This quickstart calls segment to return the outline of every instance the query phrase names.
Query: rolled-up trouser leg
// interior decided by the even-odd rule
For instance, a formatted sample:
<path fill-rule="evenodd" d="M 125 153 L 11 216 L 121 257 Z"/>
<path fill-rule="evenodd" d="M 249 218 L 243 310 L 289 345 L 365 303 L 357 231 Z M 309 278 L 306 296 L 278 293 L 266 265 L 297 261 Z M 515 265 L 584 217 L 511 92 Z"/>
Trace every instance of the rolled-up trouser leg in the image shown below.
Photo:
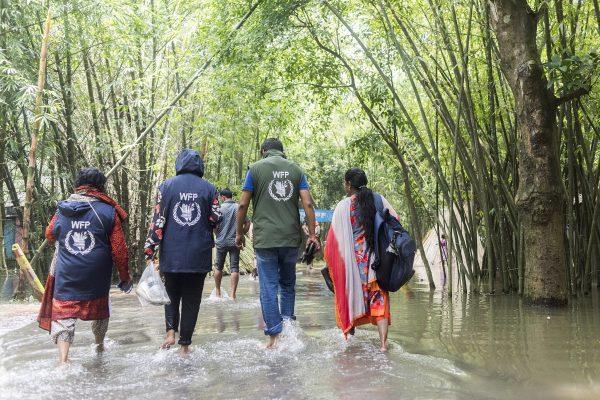
<path fill-rule="evenodd" d="M 60 340 L 65 342 L 72 343 L 74 339 L 75 330 L 76 322 L 76 318 L 66 318 L 68 319 L 53 320 L 51 323 L 51 340 L 56 344 L 58 340 Z"/>
<path fill-rule="evenodd" d="M 202 294 L 206 273 L 181 273 L 181 294 L 182 304 L 180 334 L 179 345 L 190 345 L 192 336 L 196 325 Z"/>
<path fill-rule="evenodd" d="M 176 332 L 179 330 L 179 307 L 181 299 L 181 274 L 175 273 L 164 273 L 165 279 L 165 287 L 170 300 L 170 304 L 164 306 L 165 314 L 166 331 L 173 330 Z"/>
<path fill-rule="evenodd" d="M 240 249 L 236 247 L 232 247 L 228 249 L 229 253 L 230 261 L 230 271 L 232 274 L 235 273 L 239 273 L 240 251 Z"/>
<path fill-rule="evenodd" d="M 104 318 L 106 319 L 96 320 L 92 321 L 91 327 L 92 329 L 92 333 L 93 333 L 96 340 L 96 342 L 103 342 L 108 328 L 109 318 Z"/>
<path fill-rule="evenodd" d="M 221 248 L 217 247 L 216 249 L 216 253 L 215 268 L 217 271 L 223 271 L 226 258 L 226 256 L 228 251 L 227 248 Z"/>

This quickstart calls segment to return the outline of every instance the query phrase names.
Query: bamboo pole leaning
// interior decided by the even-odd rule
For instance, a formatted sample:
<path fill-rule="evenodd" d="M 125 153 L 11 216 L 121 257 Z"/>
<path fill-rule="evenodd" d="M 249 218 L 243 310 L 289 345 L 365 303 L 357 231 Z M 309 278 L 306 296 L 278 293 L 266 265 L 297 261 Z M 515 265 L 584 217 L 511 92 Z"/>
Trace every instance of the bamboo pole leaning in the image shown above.
<path fill-rule="evenodd" d="M 44 287 L 35 273 L 23 251 L 19 245 L 15 243 L 12 247 L 12 250 L 16 260 L 20 268 L 21 273 L 25 276 L 30 285 L 34 289 L 34 294 L 38 300 L 42 299 L 45 291 Z"/>
<path fill-rule="evenodd" d="M 227 37 L 225 41 L 217 52 L 209 57 L 206 61 L 174 98 L 150 123 L 139 135 L 134 142 L 129 145 L 121 157 L 106 174 L 107 178 L 111 176 L 122 164 L 130 154 L 144 139 L 165 116 L 177 105 L 180 100 L 188 91 L 202 74 L 211 66 L 213 62 L 224 50 L 234 37 L 235 33 L 241 29 L 263 0 L 258 0 L 234 27 Z"/>
<path fill-rule="evenodd" d="M 250 7 L 250 8 L 238 22 L 234 26 L 217 52 L 210 56 L 207 60 L 170 102 L 148 125 L 138 136 L 135 141 L 126 147 L 125 151 L 106 174 L 107 178 L 114 174 L 134 150 L 154 128 L 178 103 L 181 99 L 189 90 L 197 80 L 212 64 L 215 59 L 224 51 L 236 34 L 244 25 L 264 0 L 259 0 Z M 37 249 L 31 261 L 31 265 L 35 265 L 42 252 L 48 244 L 48 240 L 46 238 Z M 46 45 L 42 47 L 42 52 L 44 56 L 44 72 L 45 70 L 45 60 L 47 52 L 47 36 L 45 33 L 46 41 Z M 50 11 L 48 11 L 48 17 L 46 25 L 47 30 L 49 31 L 50 17 Z M 34 157 L 33 169 L 35 169 L 35 159 Z M 30 214 L 31 203 L 30 199 L 29 210 Z"/>

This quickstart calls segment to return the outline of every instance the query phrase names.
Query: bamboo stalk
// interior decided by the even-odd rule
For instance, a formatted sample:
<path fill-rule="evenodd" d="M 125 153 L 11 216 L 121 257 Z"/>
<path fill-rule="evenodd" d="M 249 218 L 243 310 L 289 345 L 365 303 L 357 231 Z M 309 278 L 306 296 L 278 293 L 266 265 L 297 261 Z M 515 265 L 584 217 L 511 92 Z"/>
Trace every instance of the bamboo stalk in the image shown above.
<path fill-rule="evenodd" d="M 232 39 L 236 32 L 239 31 L 254 12 L 264 0 L 258 0 L 234 27 L 223 44 L 217 52 L 209 57 L 206 61 L 181 90 L 172 100 L 148 125 L 139 135 L 134 142 L 129 145 L 121 157 L 106 174 L 107 178 L 111 176 L 123 163 L 129 156 L 135 147 L 137 147 L 163 118 L 168 113 L 176 106 L 181 99 L 193 85 L 198 78 L 210 67 L 215 59 L 221 54 Z"/>
<path fill-rule="evenodd" d="M 3 109 L 0 114 L 1 119 L 0 126 L 0 269 L 7 271 L 6 256 L 5 258 L 4 225 L 5 215 L 4 192 L 5 170 L 6 161 L 5 157 L 6 141 L 6 123 L 5 112 Z"/>
<path fill-rule="evenodd" d="M 518 293 L 523 296 L 524 290 L 524 272 L 525 262 L 524 249 L 525 245 L 524 240 L 524 232 L 521 225 L 519 223 L 518 238 L 518 247 L 517 251 L 518 257 L 518 272 L 519 276 L 518 289 Z"/>
<path fill-rule="evenodd" d="M 107 178 L 117 171 L 124 162 L 129 156 L 133 150 L 153 129 L 162 119 L 179 101 L 187 92 L 191 88 L 194 83 L 211 64 L 216 57 L 222 52 L 232 39 L 234 34 L 242 28 L 245 23 L 264 0 L 258 0 L 233 28 L 225 42 L 218 52 L 210 57 L 205 63 L 179 92 L 175 97 L 153 120 L 139 135 L 134 142 L 127 147 L 124 153 L 121 157 L 106 174 Z M 32 260 L 32 265 L 39 258 L 39 254 L 44 250 L 48 243 L 45 239 L 37 250 Z M 44 64 L 45 71 L 45 60 L 47 48 L 47 36 L 45 33 L 46 45 L 46 49 L 43 48 Z M 50 18 L 50 11 L 48 11 L 48 17 L 46 23 L 46 27 L 49 32 Z M 27 196 L 26 198 L 26 206 L 27 204 Z"/>
<path fill-rule="evenodd" d="M 38 144 L 38 136 L 41 124 L 41 118 L 43 102 L 43 94 L 45 85 L 46 75 L 47 54 L 51 21 L 51 14 L 49 6 L 44 27 L 40 56 L 37 90 L 35 102 L 33 129 L 31 136 L 31 143 L 28 158 L 28 162 L 26 186 L 26 194 L 23 213 L 23 219 L 22 223 L 23 227 L 22 246 L 24 253 L 28 254 L 31 225 L 31 212 L 33 196 L 36 162 L 36 152 Z"/>

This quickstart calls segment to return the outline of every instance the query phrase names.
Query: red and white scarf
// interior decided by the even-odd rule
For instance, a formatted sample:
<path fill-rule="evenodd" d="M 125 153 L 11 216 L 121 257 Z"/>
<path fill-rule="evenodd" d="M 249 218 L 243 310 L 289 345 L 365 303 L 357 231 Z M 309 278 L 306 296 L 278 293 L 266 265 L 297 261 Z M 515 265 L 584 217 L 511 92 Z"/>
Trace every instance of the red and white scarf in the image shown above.
<path fill-rule="evenodd" d="M 364 300 L 362 284 L 355 253 L 353 230 L 350 217 L 351 197 L 347 197 L 338 203 L 334 211 L 331 227 L 328 233 L 325 249 L 325 259 L 335 288 L 335 303 L 337 324 L 346 335 L 352 328 L 356 320 L 366 315 L 367 311 L 367 305 Z M 396 212 L 386 200 L 382 198 L 384 207 L 390 210 L 391 215 L 397 216 Z M 368 274 L 368 283 L 376 280 L 375 272 L 370 266 Z"/>

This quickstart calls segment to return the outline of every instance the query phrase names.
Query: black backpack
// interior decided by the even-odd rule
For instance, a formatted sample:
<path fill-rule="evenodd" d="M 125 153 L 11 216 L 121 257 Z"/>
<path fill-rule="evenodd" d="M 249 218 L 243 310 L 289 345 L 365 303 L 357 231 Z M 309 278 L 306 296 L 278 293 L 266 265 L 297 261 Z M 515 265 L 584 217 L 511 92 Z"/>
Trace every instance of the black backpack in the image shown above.
<path fill-rule="evenodd" d="M 373 254 L 374 259 L 372 267 L 375 271 L 378 284 L 381 289 L 391 292 L 397 291 L 413 277 L 414 273 L 413 264 L 416 251 L 416 243 L 395 217 L 391 215 L 388 209 L 384 209 L 384 207 L 381 195 L 374 193 L 375 204 L 377 210 L 374 223 L 374 240 L 375 248 Z"/>

